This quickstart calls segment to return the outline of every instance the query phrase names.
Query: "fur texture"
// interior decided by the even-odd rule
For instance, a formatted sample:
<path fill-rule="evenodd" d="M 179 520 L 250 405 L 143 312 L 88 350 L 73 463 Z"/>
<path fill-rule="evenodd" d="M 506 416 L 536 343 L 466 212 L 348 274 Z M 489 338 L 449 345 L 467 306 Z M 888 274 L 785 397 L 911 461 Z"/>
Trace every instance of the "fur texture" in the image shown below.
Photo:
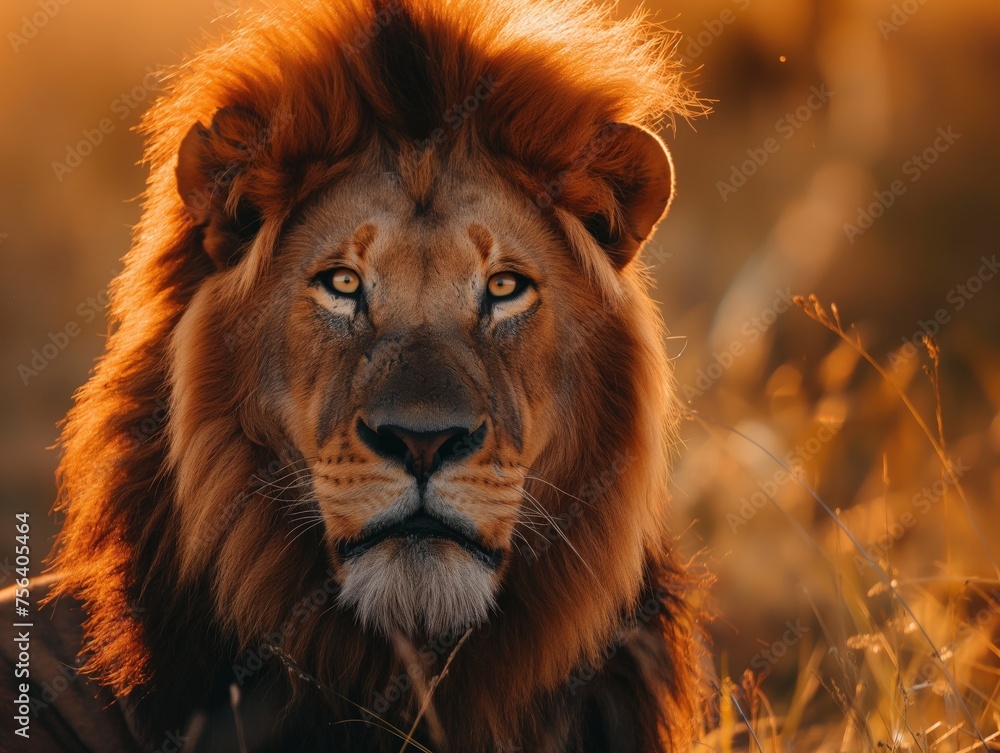
<path fill-rule="evenodd" d="M 416 737 L 439 751 L 658 751 L 687 741 L 698 718 L 697 623 L 687 600 L 688 578 L 673 557 L 666 525 L 667 467 L 677 416 L 658 314 L 638 252 L 671 200 L 673 175 L 663 145 L 649 133 L 669 117 L 698 110 L 669 57 L 669 40 L 636 17 L 618 21 L 583 1 L 527 2 L 332 0 L 247 15 L 231 37 L 187 62 L 145 120 L 150 178 L 141 225 L 113 291 L 108 350 L 66 420 L 58 507 L 66 514 L 53 565 L 63 573 L 57 591 L 85 602 L 88 672 L 113 688 L 147 741 L 227 704 L 229 684 L 243 685 L 255 716 L 271 720 L 257 747 L 396 751 L 401 741 L 375 724 L 336 724 L 397 695 L 378 715 L 406 731 L 449 655 L 440 638 L 473 629 L 438 687 Z M 363 428 L 405 423 L 423 432 L 460 425 L 464 441 L 429 479 L 414 481 Z M 395 538 L 351 559 L 341 546 L 422 509 L 497 553 L 503 564 L 491 569 L 450 541 Z M 487 299 L 486 282 L 510 269 L 532 283 L 510 301 Z M 347 266 L 361 275 L 364 298 L 338 295 L 323 275 Z M 273 643 L 316 681 L 290 675 L 274 655 L 248 674 L 248 660 Z"/>

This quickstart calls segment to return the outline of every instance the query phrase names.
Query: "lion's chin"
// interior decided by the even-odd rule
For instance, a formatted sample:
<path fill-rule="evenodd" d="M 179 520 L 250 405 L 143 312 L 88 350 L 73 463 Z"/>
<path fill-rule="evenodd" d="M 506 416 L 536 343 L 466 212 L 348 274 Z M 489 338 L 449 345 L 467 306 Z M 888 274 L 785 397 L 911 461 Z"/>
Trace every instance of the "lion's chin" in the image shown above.
<path fill-rule="evenodd" d="M 444 539 L 431 538 L 411 540 L 390 538 L 344 564 L 339 601 L 340 605 L 354 610 L 365 627 L 390 635 L 400 632 L 408 636 L 420 634 L 435 636 L 454 633 L 486 621 L 495 603 L 496 575 L 457 544 Z"/>

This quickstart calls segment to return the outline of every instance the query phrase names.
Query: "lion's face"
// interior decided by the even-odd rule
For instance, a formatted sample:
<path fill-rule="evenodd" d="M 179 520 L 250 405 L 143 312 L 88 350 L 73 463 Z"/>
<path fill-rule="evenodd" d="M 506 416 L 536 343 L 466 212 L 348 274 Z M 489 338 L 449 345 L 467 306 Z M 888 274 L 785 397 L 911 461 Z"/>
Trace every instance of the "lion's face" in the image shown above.
<path fill-rule="evenodd" d="M 304 459 L 312 489 L 305 503 L 322 514 L 327 555 L 339 568 L 342 604 L 355 608 L 363 623 L 383 629 L 445 631 L 486 619 L 512 550 L 518 522 L 544 522 L 544 513 L 522 487 L 541 449 L 552 441 L 565 384 L 550 344 L 559 339 L 558 311 L 569 312 L 566 299 L 582 287 L 568 255 L 527 202 L 498 182 L 454 176 L 441 181 L 425 206 L 417 206 L 400 187 L 397 175 L 353 179 L 314 202 L 286 236 L 269 287 L 265 331 L 283 333 L 282 369 L 262 362 L 263 402 L 277 411 L 287 436 Z"/>
<path fill-rule="evenodd" d="M 339 586 L 339 603 L 368 627 L 387 633 L 444 632 L 486 620 L 504 582 L 517 580 L 518 546 L 528 558 L 539 531 L 549 529 L 574 493 L 566 488 L 600 477 L 608 464 L 647 433 L 649 448 L 660 447 L 662 425 L 634 420 L 638 392 L 645 391 L 644 410 L 664 410 L 656 371 L 659 365 L 643 273 L 629 264 L 666 209 L 673 189 L 669 157 L 657 137 L 633 126 L 609 123 L 589 141 L 574 171 L 559 173 L 551 195 L 576 202 L 574 213 L 542 202 L 495 160 L 463 152 L 373 150 L 283 214 L 269 205 L 268 183 L 250 176 L 220 186 L 234 144 L 253 143 L 257 122 L 242 109 L 218 111 L 209 129 L 196 123 L 182 142 L 177 167 L 178 189 L 199 228 L 199 241 L 216 268 L 196 291 L 173 336 L 171 448 L 184 545 L 183 574 L 214 570 L 220 604 L 236 599 L 247 614 L 267 625 L 283 619 L 275 600 L 265 619 L 253 589 L 279 587 L 280 562 L 330 564 Z M 641 561 L 644 497 L 637 491 L 626 516 L 587 523 L 609 542 L 621 536 L 629 554 L 610 553 L 606 569 L 620 568 L 634 584 Z M 209 489 L 247 490 L 247 469 L 276 454 L 284 472 L 252 503 L 232 502 L 219 511 Z M 592 578 L 594 571 L 572 542 L 561 536 Z M 302 541 L 320 527 L 323 541 L 307 550 Z M 237 343 L 232 359 L 219 357 L 224 345 Z M 226 464 L 209 464 L 210 446 Z M 618 604 L 603 590 L 609 615 Z M 276 524 L 281 537 L 264 533 Z"/>

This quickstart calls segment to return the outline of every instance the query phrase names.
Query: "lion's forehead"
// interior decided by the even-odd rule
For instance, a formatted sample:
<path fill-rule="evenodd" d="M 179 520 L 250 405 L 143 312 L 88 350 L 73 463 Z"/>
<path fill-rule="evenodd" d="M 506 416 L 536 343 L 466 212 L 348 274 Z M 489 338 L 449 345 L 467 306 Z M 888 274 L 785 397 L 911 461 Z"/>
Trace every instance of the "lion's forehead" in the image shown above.
<path fill-rule="evenodd" d="M 392 175 L 366 180 L 352 180 L 334 188 L 318 199 L 292 233 L 287 249 L 296 256 L 300 271 L 314 273 L 325 267 L 347 266 L 359 271 L 365 279 L 366 293 L 375 305 L 391 301 L 397 309 L 406 305 L 422 307 L 449 300 L 457 304 L 472 302 L 480 294 L 485 275 L 511 262 L 541 272 L 545 266 L 545 226 L 510 189 L 494 183 L 468 178 L 447 180 L 420 203 Z"/>

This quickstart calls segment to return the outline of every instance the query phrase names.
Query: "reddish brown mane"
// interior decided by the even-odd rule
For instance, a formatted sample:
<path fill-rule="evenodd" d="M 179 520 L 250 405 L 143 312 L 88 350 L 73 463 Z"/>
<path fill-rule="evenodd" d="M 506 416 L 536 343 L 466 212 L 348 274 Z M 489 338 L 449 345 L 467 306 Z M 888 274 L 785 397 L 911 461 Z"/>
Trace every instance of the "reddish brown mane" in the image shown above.
<path fill-rule="evenodd" d="M 620 21 L 580 0 L 556 3 L 407 0 L 332 0 L 248 15 L 231 39 L 196 56 L 176 72 L 168 92 L 145 119 L 151 175 L 142 217 L 123 272 L 114 282 L 108 350 L 68 416 L 62 439 L 58 508 L 66 515 L 53 566 L 65 573 L 58 589 L 87 603 L 89 670 L 142 708 L 148 697 L 147 726 L 178 723 L 164 697 L 208 697 L 218 674 L 228 671 L 246 633 L 274 626 L 326 580 L 324 564 L 290 553 L 286 570 L 296 573 L 297 589 L 260 608 L 260 625 L 226 625 L 236 618 L 212 615 L 212 576 L 206 572 L 178 590 L 179 525 L 172 509 L 177 480 L 167 465 L 170 338 L 193 293 L 216 269 L 177 191 L 175 168 L 182 139 L 195 122 L 209 123 L 221 107 L 246 112 L 230 132 L 216 132 L 217 176 L 227 184 L 226 207 L 235 214 L 244 199 L 260 210 L 262 225 L 243 272 L 249 281 L 269 263 L 285 222 L 304 201 L 348 171 L 365 169 L 374 153 L 414 154 L 411 182 L 419 184 L 423 153 L 459 149 L 479 152 L 546 213 L 565 212 L 581 219 L 602 214 L 614 225 L 623 187 L 603 179 L 595 164 L 612 173 L 617 155 L 601 153 L 601 129 L 618 122 L 654 129 L 666 118 L 698 109 L 669 58 L 671 40 L 635 17 Z M 469 642 L 478 668 L 441 687 L 438 699 L 464 711 L 454 737 L 470 742 L 510 732 L 510 714 L 530 703 L 539 714 L 555 697 L 551 679 L 572 671 L 574 661 L 595 661 L 628 615 L 593 615 L 563 592 L 593 589 L 591 578 L 561 549 L 511 576 L 533 599 L 506 607 L 520 610 L 521 641 Z M 619 414 L 604 427 L 616 443 L 597 456 L 574 447 L 593 441 L 579 436 L 567 442 L 566 486 L 588 480 L 608 505 L 659 506 L 667 499 L 661 471 L 674 417 L 664 386 L 657 311 L 651 303 L 633 317 L 642 323 L 609 350 L 607 367 L 594 384 L 626 384 L 610 401 Z M 683 599 L 685 580 L 665 544 L 661 512 L 650 512 L 643 536 L 648 564 L 646 588 L 662 607 L 644 619 L 666 635 L 665 682 L 648 681 L 664 702 L 646 710 L 656 726 L 683 737 L 695 713 L 694 628 Z M 371 699 L 399 669 L 390 646 L 364 647 L 347 620 L 324 622 L 310 614 L 288 639 L 300 656 L 310 656 L 314 673 L 351 696 Z M 252 478 L 267 473 L 269 450 L 244 438 L 231 497 L 254 499 Z M 600 532 L 582 523 L 574 531 L 582 551 L 601 551 Z M 609 337 L 623 321 L 611 314 L 580 337 Z M 261 525 L 274 524 L 267 509 L 251 500 L 239 514 L 254 515 Z M 625 598 L 636 598 L 643 584 L 609 583 Z M 475 676 L 496 678 L 495 687 L 485 695 L 471 687 Z M 624 457 L 625 469 L 607 479 L 605 462 Z M 567 501 L 539 489 L 554 511 L 565 510 Z M 625 272 L 636 289 L 645 284 L 640 269 Z M 263 593 L 287 587 L 262 581 L 253 585 Z M 344 718 L 358 714 L 345 705 Z"/>

